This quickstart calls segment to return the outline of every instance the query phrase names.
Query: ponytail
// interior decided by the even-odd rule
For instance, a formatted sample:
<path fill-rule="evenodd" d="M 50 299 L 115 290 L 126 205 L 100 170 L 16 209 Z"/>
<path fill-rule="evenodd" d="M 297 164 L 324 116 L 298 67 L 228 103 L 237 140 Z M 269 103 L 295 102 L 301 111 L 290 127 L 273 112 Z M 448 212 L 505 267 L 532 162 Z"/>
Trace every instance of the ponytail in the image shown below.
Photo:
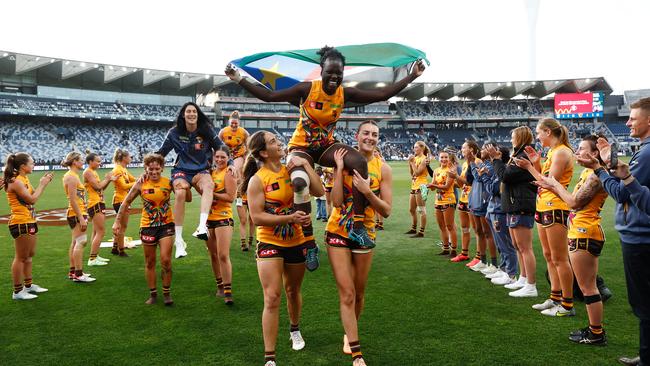
<path fill-rule="evenodd" d="M 551 135 L 558 139 L 560 144 L 565 145 L 573 151 L 569 139 L 569 132 L 567 127 L 561 124 L 556 120 L 552 118 L 544 118 L 539 121 L 538 125 L 542 128 L 550 131 Z"/>
<path fill-rule="evenodd" d="M 239 195 L 246 194 L 248 187 L 249 182 L 252 177 L 256 174 L 259 169 L 258 161 L 253 157 L 251 153 L 249 153 L 246 159 L 245 163 L 243 167 L 243 177 L 242 182 L 239 188 Z"/>
<path fill-rule="evenodd" d="M 127 150 L 119 149 L 121 148 L 116 148 L 113 157 L 113 162 L 115 163 L 119 163 L 123 160 L 125 156 L 129 155 L 129 153 Z"/>
<path fill-rule="evenodd" d="M 265 134 L 271 132 L 261 131 L 257 131 L 248 139 L 247 148 L 249 152 L 243 167 L 243 176 L 242 183 L 239 189 L 240 196 L 246 193 L 250 179 L 256 174 L 260 167 L 263 160 L 259 152 L 266 150 L 266 145 Z"/>
<path fill-rule="evenodd" d="M 19 170 L 21 166 L 27 164 L 31 158 L 27 153 L 22 153 L 10 154 L 8 156 L 5 165 L 5 169 L 3 174 L 4 180 L 4 187 L 5 192 L 9 184 L 13 182 L 15 178 L 19 175 Z"/>
<path fill-rule="evenodd" d="M 71 166 L 73 162 L 74 162 L 81 159 L 81 154 L 78 152 L 74 151 L 69 153 L 68 153 L 61 163 L 61 166 L 66 168 Z"/>

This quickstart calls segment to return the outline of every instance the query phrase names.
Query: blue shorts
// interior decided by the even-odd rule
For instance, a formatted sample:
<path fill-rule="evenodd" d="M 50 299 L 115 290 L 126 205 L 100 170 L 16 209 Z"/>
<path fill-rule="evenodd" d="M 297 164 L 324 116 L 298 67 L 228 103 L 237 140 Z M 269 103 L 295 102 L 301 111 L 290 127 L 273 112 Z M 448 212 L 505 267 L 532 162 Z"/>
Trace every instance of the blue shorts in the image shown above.
<path fill-rule="evenodd" d="M 513 228 L 522 226 L 531 229 L 534 227 L 535 222 L 534 215 L 514 214 L 507 214 L 507 228 Z"/>
<path fill-rule="evenodd" d="M 211 173 L 207 170 L 192 171 L 188 171 L 176 168 L 173 168 L 171 172 L 171 178 L 172 182 L 177 179 L 182 179 L 189 183 L 191 187 L 192 181 L 194 177 L 195 176 L 199 174 L 209 174 Z"/>

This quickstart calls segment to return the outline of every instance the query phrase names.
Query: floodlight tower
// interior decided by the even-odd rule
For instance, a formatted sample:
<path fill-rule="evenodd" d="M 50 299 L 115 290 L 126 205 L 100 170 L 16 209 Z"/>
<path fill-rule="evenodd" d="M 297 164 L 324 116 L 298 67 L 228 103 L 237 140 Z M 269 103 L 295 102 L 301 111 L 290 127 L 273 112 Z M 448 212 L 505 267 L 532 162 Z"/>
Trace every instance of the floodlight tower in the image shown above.
<path fill-rule="evenodd" d="M 536 72 L 536 51 L 537 47 L 536 43 L 537 39 L 537 24 L 540 0 L 524 0 L 527 12 L 528 26 L 528 56 L 529 60 L 528 65 L 528 76 L 529 80 L 536 80 L 537 77 Z"/>

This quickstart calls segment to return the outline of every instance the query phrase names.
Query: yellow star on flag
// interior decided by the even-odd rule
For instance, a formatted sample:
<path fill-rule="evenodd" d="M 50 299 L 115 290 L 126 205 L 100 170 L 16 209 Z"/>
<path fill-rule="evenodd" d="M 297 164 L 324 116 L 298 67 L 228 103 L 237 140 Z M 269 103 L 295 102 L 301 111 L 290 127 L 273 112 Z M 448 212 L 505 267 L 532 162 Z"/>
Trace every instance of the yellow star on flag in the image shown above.
<path fill-rule="evenodd" d="M 279 64 L 277 61 L 270 69 L 266 69 L 262 68 L 259 69 L 263 76 L 262 80 L 260 82 L 264 85 L 268 84 L 272 90 L 276 90 L 276 80 L 280 78 L 286 76 L 278 72 Z"/>

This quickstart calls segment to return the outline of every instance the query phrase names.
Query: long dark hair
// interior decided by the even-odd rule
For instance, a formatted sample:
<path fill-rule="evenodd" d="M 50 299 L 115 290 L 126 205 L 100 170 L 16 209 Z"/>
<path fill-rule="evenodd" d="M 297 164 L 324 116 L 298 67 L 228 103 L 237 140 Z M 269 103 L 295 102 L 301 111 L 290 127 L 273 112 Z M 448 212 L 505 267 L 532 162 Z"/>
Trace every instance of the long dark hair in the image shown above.
<path fill-rule="evenodd" d="M 4 187 L 6 192 L 9 183 L 13 182 L 15 178 L 19 175 L 19 170 L 21 166 L 27 164 L 31 158 L 29 154 L 21 152 L 17 153 L 8 155 L 5 165 L 4 175 Z"/>
<path fill-rule="evenodd" d="M 185 123 L 186 123 L 184 116 L 185 111 L 188 106 L 193 106 L 197 111 L 197 127 L 198 135 L 202 137 L 203 139 L 210 140 L 214 139 L 215 134 L 213 130 L 213 125 L 209 118 L 205 115 L 197 104 L 193 102 L 187 102 L 182 106 L 176 119 L 176 123 L 175 127 L 181 135 L 187 135 L 188 133 Z"/>
<path fill-rule="evenodd" d="M 266 131 L 257 131 L 248 139 L 247 148 L 249 152 L 243 167 L 243 176 L 242 183 L 239 189 L 240 195 L 245 194 L 248 188 L 248 184 L 251 178 L 255 175 L 264 159 L 261 157 L 260 152 L 266 150 L 266 144 L 265 135 Z"/>

